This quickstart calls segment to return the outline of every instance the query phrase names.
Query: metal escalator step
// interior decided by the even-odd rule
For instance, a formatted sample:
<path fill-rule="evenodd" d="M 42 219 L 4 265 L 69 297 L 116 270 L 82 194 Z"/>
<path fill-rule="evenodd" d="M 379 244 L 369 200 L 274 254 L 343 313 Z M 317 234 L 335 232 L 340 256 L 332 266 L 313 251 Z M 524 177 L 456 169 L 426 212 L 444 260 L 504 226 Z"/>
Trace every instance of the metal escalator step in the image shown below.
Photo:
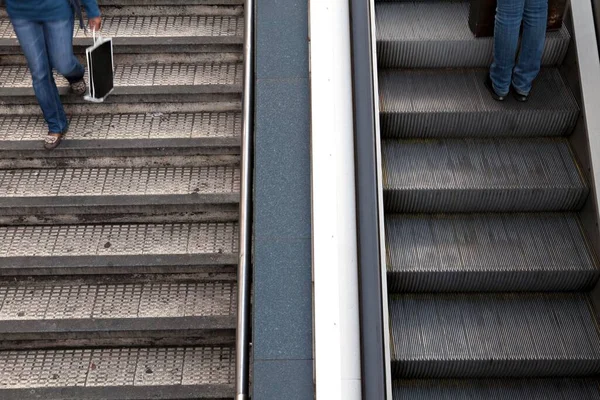
<path fill-rule="evenodd" d="M 427 294 L 394 296 L 390 301 L 390 313 L 393 342 L 392 349 L 393 373 L 396 378 L 452 378 L 582 376 L 590 376 L 600 373 L 600 338 L 596 321 L 586 296 L 579 294 Z"/>
<path fill-rule="evenodd" d="M 161 15 L 138 15 L 104 16 L 102 35 L 106 37 L 112 37 L 115 45 L 165 45 L 186 44 L 190 45 L 211 44 L 243 44 L 243 16 L 211 15 L 169 15 L 164 8 Z M 0 18 L 0 46 L 19 46 L 9 18 Z M 76 25 L 74 35 L 74 45 L 89 45 L 93 42 L 92 38 Z M 125 14 L 127 10 L 119 10 Z"/>
<path fill-rule="evenodd" d="M 159 155 L 165 153 L 165 149 L 176 148 L 181 151 L 191 147 L 202 148 L 206 152 L 219 148 L 239 148 L 239 137 L 241 129 L 241 115 L 238 111 L 218 112 L 165 112 L 94 114 L 77 114 L 70 117 L 70 131 L 61 145 L 50 155 L 73 156 L 82 156 L 97 155 L 100 151 L 105 155 L 110 151 L 112 156 L 116 156 L 119 151 L 127 151 L 128 156 L 134 151 L 143 149 L 145 154 L 154 149 L 160 148 Z M 31 152 L 38 151 L 42 157 L 50 156 L 42 148 L 40 143 L 47 133 L 47 126 L 42 115 L 0 115 L 0 156 L 15 158 L 21 157 L 33 157 Z"/>
<path fill-rule="evenodd" d="M 241 63 L 221 63 L 217 62 L 201 63 L 164 63 L 121 64 L 117 63 L 115 67 L 115 88 L 114 95 L 190 94 L 215 93 L 234 93 L 241 92 L 243 71 Z M 24 65 L 0 65 L 0 96 L 30 96 L 34 94 L 29 69 Z M 61 94 L 67 94 L 69 90 L 67 79 L 55 73 L 55 80 Z"/>
<path fill-rule="evenodd" d="M 388 284 L 390 292 L 415 292 L 558 291 L 587 290 L 595 284 L 599 276 L 599 270 L 575 214 L 498 214 L 464 215 L 388 215 L 385 222 L 388 260 Z"/>
<path fill-rule="evenodd" d="M 510 96 L 503 102 L 494 101 L 484 85 L 486 70 L 481 69 L 459 70 L 384 70 L 379 76 L 381 133 L 383 137 L 421 138 L 444 137 L 478 137 L 511 136 L 515 137 L 532 136 L 557 136 L 570 134 L 578 118 L 579 108 L 573 95 L 566 85 L 557 69 L 553 68 L 543 68 L 535 83 L 527 104 L 519 103 Z"/>
<path fill-rule="evenodd" d="M 229 204 L 233 206 L 239 202 L 239 170 L 236 166 L 226 165 L 214 165 L 202 167 L 131 167 L 32 169 L 0 170 L 0 209 L 4 215 L 27 215 L 39 213 L 45 214 L 63 211 L 80 214 L 117 212 L 122 213 L 151 208 L 158 210 L 160 207 L 177 206 L 179 212 L 184 211 L 186 207 L 210 207 L 210 205 Z"/>
<path fill-rule="evenodd" d="M 502 380 L 418 380 L 398 381 L 394 383 L 393 394 L 393 400 L 477 400 L 565 400 L 569 399 L 586 400 L 600 400 L 599 380 L 589 379 L 507 379 Z"/>
<path fill-rule="evenodd" d="M 113 273 L 120 274 L 150 272 L 172 272 L 179 267 L 190 266 L 196 268 L 199 273 L 203 266 L 222 266 L 237 264 L 238 240 L 238 224 L 230 222 L 217 223 L 96 225 L 0 226 L 0 275 L 61 275 Z"/>
<path fill-rule="evenodd" d="M 178 279 L 175 275 L 163 280 L 139 279 L 114 279 L 109 283 L 93 283 L 70 280 L 6 282 L 0 285 L 0 342 L 2 347 L 14 349 L 23 345 L 22 341 L 62 342 L 74 339 L 92 341 L 96 346 L 99 340 L 116 339 L 120 340 L 129 339 L 136 341 L 175 336 L 190 338 L 198 336 L 204 339 L 209 336 L 213 343 L 220 338 L 231 340 L 236 327 L 236 284 L 230 281 L 201 281 Z"/>
<path fill-rule="evenodd" d="M 468 2 L 393 2 L 376 4 L 377 44 L 379 68 L 437 68 L 460 67 L 487 67 L 492 63 L 493 38 L 475 38 L 469 27 L 468 18 L 470 6 Z M 560 65 L 565 56 L 570 42 L 570 34 L 564 25 L 559 31 L 548 33 L 544 55 L 542 61 L 543 65 Z"/>
<path fill-rule="evenodd" d="M 579 209 L 587 197 L 588 189 L 572 155 L 567 140 L 540 139 L 518 140 L 470 140 L 451 140 L 401 141 L 394 140 L 384 141 L 382 147 L 384 199 L 386 210 L 394 212 L 498 212 L 567 211 Z"/>
<path fill-rule="evenodd" d="M 231 347 L 180 347 L 154 348 L 150 347 L 134 348 L 117 347 L 80 349 L 13 351 L 0 352 L 0 373 L 3 378 L 0 387 L 0 397 L 4 400 L 50 399 L 87 400 L 194 399 L 230 399 L 234 397 L 235 352 Z"/>

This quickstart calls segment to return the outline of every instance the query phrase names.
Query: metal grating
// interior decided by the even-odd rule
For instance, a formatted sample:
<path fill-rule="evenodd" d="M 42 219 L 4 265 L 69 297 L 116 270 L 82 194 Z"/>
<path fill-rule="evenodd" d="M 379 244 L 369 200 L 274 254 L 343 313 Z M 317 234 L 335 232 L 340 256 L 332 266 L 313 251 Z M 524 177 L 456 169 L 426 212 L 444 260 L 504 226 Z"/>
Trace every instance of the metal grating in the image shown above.
<path fill-rule="evenodd" d="M 495 294 L 491 295 L 437 294 L 396 296 L 390 300 L 390 314 L 393 340 L 392 357 L 396 377 L 418 378 L 461 377 L 495 377 L 590 376 L 600 373 L 600 339 L 595 320 L 586 297 L 578 294 Z"/>
<path fill-rule="evenodd" d="M 189 138 L 214 138 L 239 137 L 241 130 L 241 114 L 237 112 L 162 113 L 157 111 L 152 113 L 130 114 L 75 115 L 70 118 L 70 131 L 66 140 L 101 140 L 154 139 Z M 12 115 L 8 116 L 0 116 L 0 141 L 18 141 L 41 140 L 47 132 L 47 125 L 41 115 Z"/>
<path fill-rule="evenodd" d="M 552 291 L 585 290 L 595 283 L 599 273 L 576 216 L 572 214 L 492 214 L 488 215 L 420 216 L 394 215 L 386 217 L 388 284 L 392 292 L 485 291 Z"/>
<path fill-rule="evenodd" d="M 0 257 L 86 256 L 176 254 L 233 254 L 238 252 L 238 225 L 234 223 L 196 223 L 192 224 L 139 224 L 117 225 L 78 225 L 44 226 L 8 226 L 0 227 Z"/>
<path fill-rule="evenodd" d="M 381 129 L 383 137 L 414 138 L 455 137 L 478 137 L 511 136 L 515 137 L 548 136 L 557 136 L 569 134 L 577 121 L 579 110 L 576 100 L 564 82 L 557 68 L 543 69 L 538 77 L 526 107 L 509 97 L 505 102 L 494 101 L 484 85 L 486 70 L 421 70 L 383 71 L 379 76 Z"/>
<path fill-rule="evenodd" d="M 491 211 L 554 211 L 575 210 L 581 207 L 588 193 L 588 189 L 574 160 L 567 142 L 563 140 L 442 140 L 420 141 L 383 141 L 383 169 L 384 201 L 387 209 L 399 212 L 468 212 Z"/>
<path fill-rule="evenodd" d="M 214 194 L 235 193 L 239 191 L 240 179 L 238 168 L 230 166 L 207 166 L 203 167 L 112 168 L 83 168 L 0 170 L 0 197 L 52 197 L 75 196 L 158 195 L 180 195 L 196 193 L 203 194 Z"/>
<path fill-rule="evenodd" d="M 15 351 L 0 352 L 0 389 L 48 388 L 53 387 L 97 387 L 179 385 L 228 384 L 233 382 L 235 371 L 235 356 L 233 348 L 223 347 L 195 347 L 193 348 L 125 348 Z"/>
<path fill-rule="evenodd" d="M 177 63 L 166 64 L 160 63 L 150 64 L 117 64 L 115 68 L 115 87 L 147 86 L 178 86 L 201 85 L 242 85 L 243 67 L 241 63 L 209 63 L 199 64 Z M 28 68 L 22 65 L 2 65 L 0 69 L 0 88 L 28 88 L 33 86 Z M 55 73 L 55 79 L 58 87 L 68 87 L 68 81 L 61 76 Z"/>
<path fill-rule="evenodd" d="M 244 28 L 243 17 L 239 16 L 214 16 L 196 15 L 162 16 L 110 16 L 103 18 L 102 34 L 107 37 L 118 38 L 141 37 L 152 37 L 156 38 L 165 37 L 227 37 L 236 36 L 243 37 Z M 8 19 L 2 18 L 0 22 L 0 39 L 11 39 L 16 38 L 12 25 Z M 75 30 L 75 38 L 81 38 L 90 37 L 76 23 Z"/>
<path fill-rule="evenodd" d="M 419 380 L 399 381 L 394 384 L 393 400 L 466 400 L 483 399 L 506 400 L 600 400 L 599 380 L 588 379 L 510 379 L 506 380 Z"/>
<path fill-rule="evenodd" d="M 131 318 L 163 318 L 205 316 L 226 316 L 235 315 L 236 307 L 236 285 L 230 282 L 164 283 L 163 282 L 100 285 L 88 284 L 70 284 L 66 283 L 44 286 L 29 285 L 0 287 L 0 321 L 23 320 L 94 319 Z"/>
<path fill-rule="evenodd" d="M 376 5 L 378 63 L 380 67 L 401 68 L 436 68 L 459 67 L 487 67 L 492 63 L 493 38 L 476 38 L 470 30 L 468 21 L 469 9 L 469 2 L 437 2 L 399 3 L 380 3 Z M 571 39 L 567 29 L 564 25 L 559 31 L 548 33 L 542 65 L 557 65 L 563 62 Z"/>

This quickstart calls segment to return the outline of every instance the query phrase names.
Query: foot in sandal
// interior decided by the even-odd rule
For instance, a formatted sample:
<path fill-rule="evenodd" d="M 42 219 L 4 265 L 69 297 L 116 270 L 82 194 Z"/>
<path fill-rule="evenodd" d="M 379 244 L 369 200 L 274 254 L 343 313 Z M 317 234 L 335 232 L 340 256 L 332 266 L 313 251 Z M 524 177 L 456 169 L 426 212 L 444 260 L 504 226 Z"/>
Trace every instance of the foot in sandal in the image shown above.
<path fill-rule="evenodd" d="M 44 144 L 44 148 L 47 150 L 52 150 L 58 147 L 62 140 L 64 135 L 61 133 L 55 133 L 49 132 L 45 139 Z"/>

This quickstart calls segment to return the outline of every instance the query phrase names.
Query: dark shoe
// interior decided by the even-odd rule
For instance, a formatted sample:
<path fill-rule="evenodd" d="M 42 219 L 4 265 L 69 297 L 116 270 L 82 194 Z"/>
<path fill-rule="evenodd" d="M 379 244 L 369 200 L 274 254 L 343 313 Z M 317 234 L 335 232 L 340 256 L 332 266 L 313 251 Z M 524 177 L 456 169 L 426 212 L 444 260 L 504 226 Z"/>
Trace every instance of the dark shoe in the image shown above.
<path fill-rule="evenodd" d="M 522 102 L 527 102 L 528 100 L 529 95 L 525 95 L 521 94 L 512 86 L 511 87 L 511 91 L 513 96 L 517 101 Z"/>
<path fill-rule="evenodd" d="M 59 146 L 62 141 L 64 134 L 60 133 L 55 133 L 49 132 L 44 142 L 44 148 L 47 150 L 52 150 Z"/>
<path fill-rule="evenodd" d="M 498 95 L 493 87 L 493 84 L 491 79 L 489 75 L 487 75 L 485 82 L 485 86 L 492 96 L 493 99 L 497 101 L 504 101 L 506 97 L 504 94 L 504 96 Z"/>
<path fill-rule="evenodd" d="M 83 96 L 86 92 L 87 90 L 87 86 L 85 81 L 82 77 L 82 79 L 76 82 L 70 83 L 70 86 L 71 92 L 79 96 Z"/>

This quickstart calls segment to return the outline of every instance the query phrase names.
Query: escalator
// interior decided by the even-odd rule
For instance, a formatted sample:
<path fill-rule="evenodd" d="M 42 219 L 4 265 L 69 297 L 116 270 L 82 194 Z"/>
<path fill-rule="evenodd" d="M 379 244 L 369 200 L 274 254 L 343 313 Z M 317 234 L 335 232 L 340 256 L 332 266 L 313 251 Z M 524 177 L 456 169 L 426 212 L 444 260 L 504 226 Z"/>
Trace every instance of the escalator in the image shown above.
<path fill-rule="evenodd" d="M 378 1 L 375 6 L 383 192 L 391 367 L 393 399 L 600 399 L 597 376 L 600 371 L 600 334 L 591 294 L 600 276 L 588 214 L 581 212 L 594 203 L 588 169 L 573 142 L 582 120 L 580 97 L 572 71 L 575 57 L 570 23 L 547 35 L 542 69 L 527 104 L 519 103 L 511 97 L 501 104 L 493 100 L 483 84 L 492 56 L 492 38 L 475 38 L 468 27 L 469 1 Z"/>

